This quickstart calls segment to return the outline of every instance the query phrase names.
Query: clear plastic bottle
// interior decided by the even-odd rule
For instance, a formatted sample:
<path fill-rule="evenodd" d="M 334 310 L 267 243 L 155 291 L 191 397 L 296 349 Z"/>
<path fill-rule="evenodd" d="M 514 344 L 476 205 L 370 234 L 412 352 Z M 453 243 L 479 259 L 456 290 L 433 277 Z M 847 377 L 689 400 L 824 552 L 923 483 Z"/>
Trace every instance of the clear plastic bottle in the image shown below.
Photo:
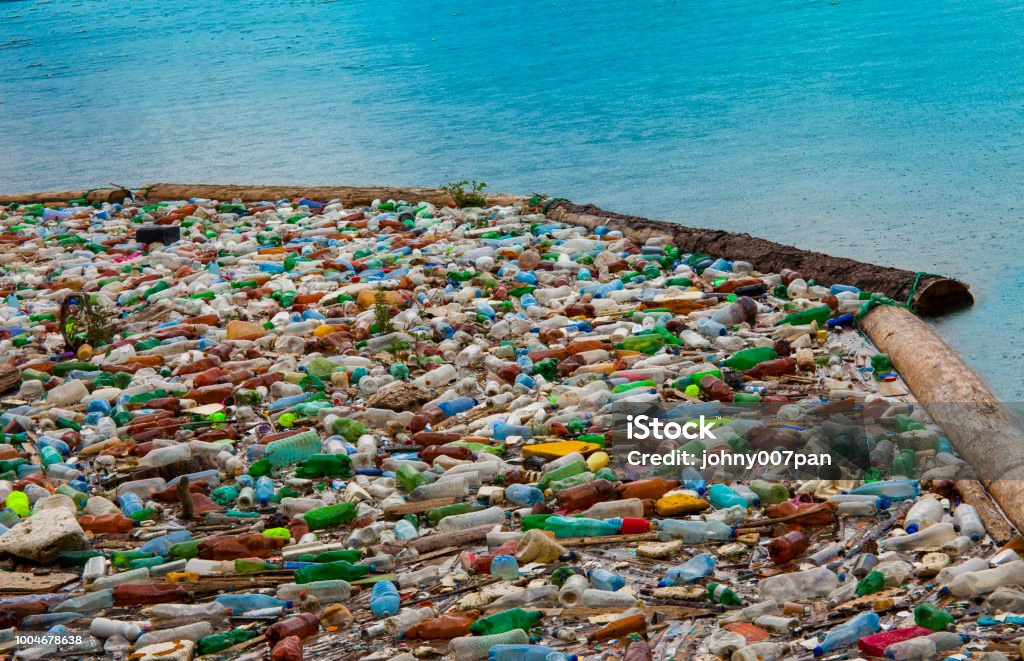
<path fill-rule="evenodd" d="M 734 529 L 720 521 L 692 521 L 668 519 L 657 521 L 660 532 L 659 539 L 666 541 L 673 539 L 680 539 L 686 544 L 699 544 L 711 541 L 726 541 L 734 536 Z"/>
<path fill-rule="evenodd" d="M 862 613 L 843 623 L 831 629 L 819 645 L 812 652 L 817 656 L 855 645 L 860 638 L 880 631 L 881 627 L 878 613 L 868 612 Z"/>
<path fill-rule="evenodd" d="M 637 498 L 631 498 L 629 499 L 608 501 L 597 503 L 582 513 L 583 518 L 589 518 L 605 520 L 615 518 L 643 518 L 644 514 L 644 508 L 643 501 Z"/>
<path fill-rule="evenodd" d="M 949 632 L 937 632 L 932 634 L 918 637 L 892 644 L 885 648 L 884 654 L 887 658 L 896 661 L 929 661 L 937 658 L 940 652 L 956 649 L 962 646 L 969 638 L 965 635 Z"/>
<path fill-rule="evenodd" d="M 466 478 L 453 478 L 434 482 L 417 487 L 410 492 L 407 498 L 410 502 L 418 502 L 432 499 L 453 497 L 456 498 L 463 498 L 469 493 L 469 486 Z"/>
<path fill-rule="evenodd" d="M 229 608 L 215 601 L 197 604 L 178 604 L 174 603 L 158 604 L 149 608 L 150 621 L 155 628 L 171 628 L 201 621 L 208 621 L 218 624 L 224 623 L 231 612 Z"/>
<path fill-rule="evenodd" d="M 560 604 L 567 608 L 575 607 L 580 604 L 584 592 L 591 587 L 587 578 L 579 574 L 574 574 L 566 579 L 559 591 L 558 598 Z"/>
<path fill-rule="evenodd" d="M 582 592 L 581 603 L 584 608 L 628 608 L 636 606 L 638 601 L 636 596 L 627 590 L 612 591 L 593 589 L 587 589 Z"/>
<path fill-rule="evenodd" d="M 941 521 L 944 513 L 944 509 L 940 501 L 934 498 L 924 497 L 915 502 L 905 516 L 904 525 L 904 529 L 911 534 L 924 529 Z"/>
<path fill-rule="evenodd" d="M 1015 561 L 990 569 L 962 573 L 940 589 L 940 594 L 944 595 L 949 594 L 962 599 L 990 593 L 999 587 L 1006 585 L 1024 585 L 1024 561 Z"/>
<path fill-rule="evenodd" d="M 442 533 L 452 532 L 489 524 L 496 525 L 504 523 L 506 519 L 504 509 L 495 506 L 484 510 L 445 517 L 436 526 L 437 532 Z"/>
<path fill-rule="evenodd" d="M 980 541 L 987 533 L 984 525 L 975 507 L 967 503 L 962 503 L 954 510 L 954 521 L 961 535 L 968 536 L 974 542 Z"/>
<path fill-rule="evenodd" d="M 748 645 L 737 650 L 731 655 L 731 661 L 780 661 L 781 659 L 788 658 L 790 651 L 790 647 L 788 643 L 771 642 L 764 641 Z"/>
<path fill-rule="evenodd" d="M 203 637 L 213 634 L 214 629 L 211 623 L 207 621 L 200 621 L 168 629 L 163 629 L 146 632 L 134 642 L 137 649 L 150 645 L 178 640 L 188 640 L 195 641 Z"/>
<path fill-rule="evenodd" d="M 763 599 L 772 599 L 780 603 L 788 601 L 800 601 L 825 596 L 837 587 L 839 580 L 838 576 L 826 567 L 819 567 L 814 569 L 798 572 L 777 575 L 761 580 L 759 587 L 759 591 Z"/>
<path fill-rule="evenodd" d="M 113 607 L 114 602 L 113 597 L 113 589 L 107 588 L 68 599 L 56 605 L 52 608 L 52 612 L 59 613 L 72 612 L 86 613 Z"/>
<path fill-rule="evenodd" d="M 947 542 L 957 537 L 953 524 L 949 523 L 939 523 L 917 532 L 906 535 L 889 537 L 878 542 L 879 549 L 883 551 L 908 551 L 932 547 L 940 547 Z"/>
<path fill-rule="evenodd" d="M 278 586 L 276 593 L 276 599 L 297 602 L 301 593 L 305 593 L 309 596 L 314 598 L 322 604 L 337 603 L 348 601 L 352 593 L 352 586 L 346 581 L 339 579 L 316 581 L 304 584 L 288 583 Z"/>
<path fill-rule="evenodd" d="M 521 629 L 513 629 L 513 630 L 497 634 L 481 636 L 469 636 L 452 639 L 449 644 L 449 653 L 455 661 L 474 661 L 487 658 L 489 650 L 496 645 L 524 645 L 529 643 L 529 635 Z"/>

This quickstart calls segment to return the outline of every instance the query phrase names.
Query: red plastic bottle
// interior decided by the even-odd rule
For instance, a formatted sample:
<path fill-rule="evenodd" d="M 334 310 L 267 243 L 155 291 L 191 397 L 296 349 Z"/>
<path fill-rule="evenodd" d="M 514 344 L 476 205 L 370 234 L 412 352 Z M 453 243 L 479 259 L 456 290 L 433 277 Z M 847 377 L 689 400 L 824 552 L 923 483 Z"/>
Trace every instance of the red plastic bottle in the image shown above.
<path fill-rule="evenodd" d="M 622 519 L 622 523 L 619 534 L 625 535 L 632 534 L 642 534 L 650 531 L 651 527 L 651 522 L 644 519 L 627 517 Z"/>
<path fill-rule="evenodd" d="M 933 631 L 924 627 L 914 626 L 909 628 L 893 629 L 866 636 L 858 640 L 858 649 L 867 656 L 884 656 L 884 650 L 890 645 L 933 633 Z"/>
<path fill-rule="evenodd" d="M 797 371 L 797 362 L 794 358 L 788 357 L 784 357 L 762 362 L 756 365 L 752 368 L 744 372 L 744 375 L 757 379 L 761 379 L 771 376 L 780 376 L 790 374 L 795 374 Z"/>
<path fill-rule="evenodd" d="M 809 546 L 809 541 L 805 535 L 799 531 L 793 531 L 771 540 L 768 545 L 769 554 L 772 560 L 776 564 L 785 564 L 791 562 L 802 555 L 806 551 Z"/>
<path fill-rule="evenodd" d="M 446 456 L 457 459 L 463 460 L 472 458 L 473 453 L 469 448 L 456 446 L 432 445 L 422 451 L 421 456 L 423 461 L 432 465 L 437 458 L 441 456 Z"/>
<path fill-rule="evenodd" d="M 281 640 L 272 647 L 270 654 L 270 661 L 302 661 L 303 657 L 303 650 L 302 639 L 297 636 L 290 636 Z"/>
<path fill-rule="evenodd" d="M 270 645 L 275 645 L 280 641 L 292 636 L 303 639 L 312 635 L 318 631 L 320 624 L 319 618 L 311 613 L 302 613 L 278 622 L 267 628 L 265 635 Z"/>
<path fill-rule="evenodd" d="M 470 610 L 453 613 L 448 613 L 439 617 L 422 620 L 405 631 L 402 638 L 409 639 L 450 639 L 469 635 L 469 630 L 472 625 L 480 616 L 480 610 Z"/>

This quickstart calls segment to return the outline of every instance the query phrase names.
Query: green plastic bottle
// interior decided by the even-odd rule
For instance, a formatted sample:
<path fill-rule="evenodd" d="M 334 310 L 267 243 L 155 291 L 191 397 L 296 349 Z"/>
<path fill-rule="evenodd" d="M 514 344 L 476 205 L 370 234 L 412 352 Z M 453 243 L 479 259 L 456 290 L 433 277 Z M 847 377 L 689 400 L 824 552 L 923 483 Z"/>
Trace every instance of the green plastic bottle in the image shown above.
<path fill-rule="evenodd" d="M 300 555 L 299 562 L 324 563 L 344 561 L 351 563 L 355 563 L 362 557 L 362 551 L 358 549 L 339 550 L 327 551 L 315 554 L 311 553 Z"/>
<path fill-rule="evenodd" d="M 779 325 L 785 325 L 789 324 L 796 325 L 808 324 L 812 322 L 817 322 L 822 325 L 832 317 L 832 309 L 827 305 L 815 307 L 789 314 L 781 321 Z"/>
<path fill-rule="evenodd" d="M 114 566 L 121 567 L 127 567 L 133 561 L 141 559 L 146 559 L 155 557 L 153 553 L 138 551 L 140 550 L 133 550 L 129 551 L 114 551 L 111 555 L 111 562 Z"/>
<path fill-rule="evenodd" d="M 537 485 L 539 489 L 544 489 L 553 482 L 565 479 L 581 473 L 587 472 L 589 468 L 584 460 L 577 460 L 546 473 L 544 475 Z"/>
<path fill-rule="evenodd" d="M 742 350 L 735 353 L 723 363 L 731 369 L 738 371 L 745 371 L 750 369 L 759 363 L 776 359 L 778 356 L 773 347 L 758 347 Z"/>
<path fill-rule="evenodd" d="M 527 611 L 521 608 L 515 608 L 477 619 L 470 627 L 470 633 L 479 636 L 498 634 L 517 629 L 527 632 L 542 619 L 543 613 L 538 610 Z"/>
<path fill-rule="evenodd" d="M 295 472 L 296 476 L 302 478 L 311 478 L 323 476 L 334 477 L 344 477 L 349 475 L 351 471 L 351 460 L 349 456 L 344 454 L 317 454 L 300 463 Z"/>
<path fill-rule="evenodd" d="M 215 634 L 201 638 L 197 642 L 198 651 L 200 656 L 212 654 L 219 652 L 251 639 L 257 636 L 259 632 L 252 630 L 235 629 L 230 631 Z"/>
<path fill-rule="evenodd" d="M 587 472 L 578 474 L 558 481 L 551 482 L 547 487 L 555 495 L 564 490 L 586 484 L 595 480 L 595 474 Z"/>
<path fill-rule="evenodd" d="M 545 524 L 548 518 L 555 516 L 552 514 L 532 514 L 522 517 L 520 523 L 521 531 L 525 533 L 526 532 L 533 529 L 545 529 Z"/>
<path fill-rule="evenodd" d="M 363 578 L 370 572 L 370 567 L 361 565 L 354 565 L 344 561 L 336 561 L 327 563 L 303 566 L 295 571 L 294 579 L 297 584 L 304 584 L 316 581 L 341 579 L 350 582 Z"/>
<path fill-rule="evenodd" d="M 312 530 L 336 526 L 348 523 L 356 516 L 356 504 L 351 502 L 344 502 L 310 510 L 303 516 L 306 522 Z"/>
<path fill-rule="evenodd" d="M 777 482 L 773 482 L 757 479 L 750 482 L 749 487 L 761 499 L 762 505 L 774 505 L 790 498 L 788 490 L 784 484 Z"/>
<path fill-rule="evenodd" d="M 634 335 L 626 337 L 622 343 L 618 344 L 615 348 L 628 351 L 634 351 L 651 354 L 657 352 L 665 343 L 665 338 L 658 334 L 649 334 L 647 335 Z"/>
<path fill-rule="evenodd" d="M 914 614 L 915 624 L 936 631 L 941 631 L 945 630 L 953 623 L 954 619 L 951 614 L 930 603 L 923 603 L 914 608 Z"/>
<path fill-rule="evenodd" d="M 707 598 L 711 601 L 721 604 L 731 606 L 742 606 L 744 602 L 740 596 L 732 589 L 719 583 L 712 582 L 707 585 Z"/>
<path fill-rule="evenodd" d="M 856 592 L 857 596 L 863 596 L 873 594 L 879 592 L 884 588 L 885 580 L 885 576 L 881 571 L 873 570 L 857 582 Z"/>
<path fill-rule="evenodd" d="M 411 492 L 416 488 L 424 485 L 428 483 L 427 478 L 423 475 L 411 464 L 406 463 L 400 465 L 396 472 L 396 479 L 406 492 Z"/>
<path fill-rule="evenodd" d="M 190 541 L 180 542 L 172 545 L 168 551 L 171 557 L 178 559 L 189 559 L 198 557 L 199 553 L 198 544 L 199 544 L 198 540 L 194 541 Z"/>
<path fill-rule="evenodd" d="M 342 436 L 351 443 L 355 443 L 359 437 L 367 433 L 366 427 L 360 422 L 344 418 L 339 418 L 334 421 L 332 427 L 333 433 Z"/>

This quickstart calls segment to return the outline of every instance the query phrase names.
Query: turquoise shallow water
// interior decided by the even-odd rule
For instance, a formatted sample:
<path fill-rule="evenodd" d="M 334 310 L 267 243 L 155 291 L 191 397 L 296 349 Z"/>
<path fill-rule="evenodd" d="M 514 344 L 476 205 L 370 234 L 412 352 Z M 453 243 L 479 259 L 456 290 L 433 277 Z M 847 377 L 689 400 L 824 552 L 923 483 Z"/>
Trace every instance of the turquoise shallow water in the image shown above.
<path fill-rule="evenodd" d="M 182 2 L 0 1 L 0 189 L 6 192 L 166 181 L 265 183 L 334 183 L 436 185 L 452 179 L 482 178 L 495 190 L 547 193 L 640 215 L 746 232 L 825 252 L 961 277 L 972 283 L 978 302 L 972 309 L 937 322 L 940 330 L 1007 400 L 1023 400 L 1024 236 L 1020 194 L 1024 168 L 1024 7 L 1007 1 L 854 1 L 584 2 L 484 3 L 393 0 Z"/>

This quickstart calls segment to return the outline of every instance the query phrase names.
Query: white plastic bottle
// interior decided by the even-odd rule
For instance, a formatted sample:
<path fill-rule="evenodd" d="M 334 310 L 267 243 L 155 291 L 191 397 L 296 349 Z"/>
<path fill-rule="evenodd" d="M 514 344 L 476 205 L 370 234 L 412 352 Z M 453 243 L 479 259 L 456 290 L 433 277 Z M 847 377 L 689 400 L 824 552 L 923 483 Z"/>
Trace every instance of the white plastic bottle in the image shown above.
<path fill-rule="evenodd" d="M 763 599 L 773 599 L 777 602 L 796 601 L 806 600 L 827 595 L 838 586 L 839 580 L 837 575 L 826 567 L 819 567 L 814 569 L 798 572 L 773 576 L 762 580 L 759 587 L 760 594 Z"/>

